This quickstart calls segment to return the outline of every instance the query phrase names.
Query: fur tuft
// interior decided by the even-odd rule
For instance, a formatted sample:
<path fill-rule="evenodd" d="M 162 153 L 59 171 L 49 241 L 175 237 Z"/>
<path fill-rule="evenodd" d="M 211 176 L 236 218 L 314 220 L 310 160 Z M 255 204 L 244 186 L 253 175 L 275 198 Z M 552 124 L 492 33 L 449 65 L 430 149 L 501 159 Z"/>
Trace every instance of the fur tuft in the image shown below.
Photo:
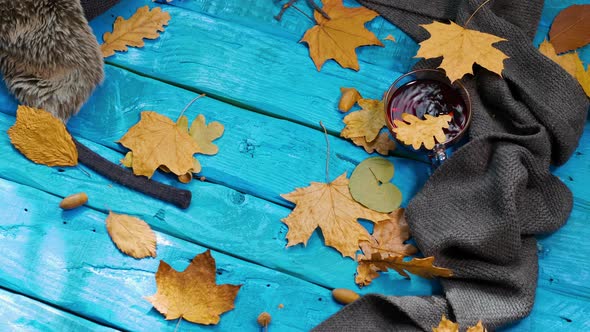
<path fill-rule="evenodd" d="M 104 79 L 103 60 L 98 44 L 89 27 L 79 0 L 0 0 L 0 70 L 9 89 L 21 103 L 32 107 L 43 108 L 65 122 L 73 115 L 77 113 L 94 89 Z"/>

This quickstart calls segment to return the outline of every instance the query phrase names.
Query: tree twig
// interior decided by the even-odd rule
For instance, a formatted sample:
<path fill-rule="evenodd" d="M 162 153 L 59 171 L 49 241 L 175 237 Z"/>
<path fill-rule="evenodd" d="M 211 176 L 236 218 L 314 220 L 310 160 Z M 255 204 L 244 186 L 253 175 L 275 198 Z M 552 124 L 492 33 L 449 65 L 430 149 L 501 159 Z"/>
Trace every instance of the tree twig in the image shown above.
<path fill-rule="evenodd" d="M 326 127 L 325 127 L 321 121 L 319 123 L 321 127 L 322 127 L 324 131 L 327 148 L 326 151 L 326 183 L 330 183 L 329 170 L 330 150 L 330 146 L 329 139 Z"/>

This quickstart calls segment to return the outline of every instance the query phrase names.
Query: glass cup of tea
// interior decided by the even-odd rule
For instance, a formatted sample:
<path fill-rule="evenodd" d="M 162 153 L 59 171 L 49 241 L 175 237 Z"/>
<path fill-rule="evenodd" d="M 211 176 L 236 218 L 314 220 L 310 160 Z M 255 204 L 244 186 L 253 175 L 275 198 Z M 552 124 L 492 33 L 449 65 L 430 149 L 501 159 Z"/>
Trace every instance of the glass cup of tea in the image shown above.
<path fill-rule="evenodd" d="M 459 80 L 452 82 L 446 77 L 444 71 L 437 69 L 421 69 L 407 73 L 396 80 L 390 87 L 384 97 L 384 101 L 387 125 L 393 137 L 397 138 L 394 130 L 396 126 L 394 120 L 402 121 L 401 117 L 404 112 L 423 120 L 425 114 L 436 116 L 448 114 L 453 118 L 449 123 L 449 128 L 444 130 L 446 137 L 445 142 L 438 142 L 431 151 L 426 149 L 422 146 L 420 150 L 428 153 L 433 167 L 437 167 L 447 159 L 447 149 L 461 140 L 471 123 L 471 100 L 468 92 Z"/>

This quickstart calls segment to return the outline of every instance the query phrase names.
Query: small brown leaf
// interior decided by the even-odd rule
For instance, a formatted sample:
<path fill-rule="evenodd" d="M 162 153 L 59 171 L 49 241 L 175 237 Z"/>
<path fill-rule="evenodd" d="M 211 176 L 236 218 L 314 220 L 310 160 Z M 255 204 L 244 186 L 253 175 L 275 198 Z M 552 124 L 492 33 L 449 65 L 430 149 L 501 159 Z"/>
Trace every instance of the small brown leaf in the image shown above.
<path fill-rule="evenodd" d="M 166 320 L 173 320 L 181 318 L 190 322 L 207 325 L 216 324 L 220 321 L 220 315 L 234 308 L 234 302 L 241 285 L 232 285 L 228 284 L 216 285 L 216 270 L 215 261 L 208 250 L 195 257 L 187 268 L 182 272 L 178 272 L 165 262 L 161 261 L 156 275 L 157 293 L 146 298 L 157 310 L 165 316 Z"/>
<path fill-rule="evenodd" d="M 426 149 L 430 150 L 434 148 L 436 142 L 440 143 L 444 143 L 446 139 L 446 135 L 443 130 L 444 129 L 449 128 L 449 123 L 453 118 L 449 115 L 440 115 L 436 117 L 426 114 L 424 120 L 421 120 L 412 114 L 402 113 L 402 121 L 398 120 L 394 120 L 395 127 L 393 130 L 396 134 L 397 139 L 407 145 L 410 145 L 417 150 L 421 147 L 422 143 Z"/>
<path fill-rule="evenodd" d="M 115 244 L 122 252 L 135 258 L 156 257 L 156 236 L 148 224 L 138 218 L 126 215 L 122 215 L 110 212 L 106 220 L 106 224 L 107 230 L 112 240 Z"/>
<path fill-rule="evenodd" d="M 119 16 L 114 23 L 113 32 L 106 32 L 103 36 L 104 43 L 101 46 L 102 53 L 105 58 L 114 55 L 116 51 L 127 51 L 127 46 L 138 47 L 143 47 L 144 43 L 143 39 L 155 39 L 159 37 L 159 32 L 162 32 L 170 19 L 169 13 L 162 11 L 160 7 L 155 7 L 151 12 L 147 5 L 138 9 L 136 13 L 127 20 Z"/>
<path fill-rule="evenodd" d="M 25 106 L 19 106 L 17 110 L 15 124 L 8 130 L 8 134 L 13 145 L 18 150 L 26 157 L 33 162 L 50 166 L 74 166 L 78 164 L 78 153 L 75 145 L 63 122 L 44 110 L 32 108 Z"/>
<path fill-rule="evenodd" d="M 359 111 L 356 111 L 348 114 L 343 120 L 347 126 L 341 131 L 341 136 L 347 138 L 364 137 L 367 142 L 373 142 L 377 137 L 380 131 L 386 124 L 384 106 L 383 102 L 379 100 L 362 99 L 357 102 L 363 108 Z"/>
<path fill-rule="evenodd" d="M 584 46 L 590 43 L 590 4 L 584 5 L 573 5 L 561 11 L 555 19 L 549 33 L 551 43 L 554 45 L 557 53 L 564 53 Z"/>
<path fill-rule="evenodd" d="M 354 88 L 346 88 L 342 87 L 340 88 L 341 94 L 341 100 L 340 98 L 338 109 L 342 112 L 348 112 L 362 97 L 358 91 Z"/>
<path fill-rule="evenodd" d="M 394 256 L 382 257 L 382 255 L 374 252 L 370 258 L 361 258 L 359 261 L 359 265 L 363 265 L 370 264 L 376 267 L 377 271 L 386 271 L 389 269 L 393 269 L 401 275 L 407 278 L 410 278 L 409 273 L 420 276 L 424 278 L 445 277 L 451 277 L 453 274 L 451 270 L 434 266 L 434 257 L 418 258 L 414 258 L 409 261 L 404 261 L 402 256 Z"/>
<path fill-rule="evenodd" d="M 439 327 L 433 328 L 433 332 L 459 332 L 459 324 L 453 322 L 449 320 L 443 314 L 441 321 L 438 326 Z"/>
<path fill-rule="evenodd" d="M 370 142 L 366 141 L 365 137 L 356 137 L 350 138 L 355 145 L 363 147 L 367 153 L 372 153 L 376 152 L 381 155 L 388 156 L 390 151 L 394 151 L 396 147 L 395 143 L 389 136 L 389 134 L 384 132 L 385 133 L 380 133 L 378 137 L 374 141 Z"/>
<path fill-rule="evenodd" d="M 404 209 L 400 208 L 389 214 L 389 219 L 380 222 L 374 226 L 372 237 L 376 240 L 374 241 L 361 241 L 360 246 L 365 257 L 370 257 L 375 253 L 380 253 L 382 258 L 386 258 L 390 256 L 408 256 L 417 253 L 417 248 L 413 245 L 403 243 L 410 239 L 410 230 L 404 215 Z"/>

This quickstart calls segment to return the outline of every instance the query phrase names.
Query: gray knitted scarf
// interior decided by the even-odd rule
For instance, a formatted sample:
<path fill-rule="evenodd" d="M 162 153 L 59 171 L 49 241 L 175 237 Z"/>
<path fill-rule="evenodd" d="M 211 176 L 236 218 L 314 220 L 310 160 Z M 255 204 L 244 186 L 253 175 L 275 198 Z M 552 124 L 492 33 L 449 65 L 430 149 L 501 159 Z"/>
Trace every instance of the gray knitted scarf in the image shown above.
<path fill-rule="evenodd" d="M 438 168 L 421 191 L 410 203 L 407 209 L 407 218 L 418 246 L 425 255 L 435 256 L 438 265 L 452 269 L 456 275 L 451 279 L 441 280 L 445 295 L 428 297 L 368 295 L 351 304 L 317 327 L 315 331 L 429 331 L 438 324 L 443 313 L 465 327 L 474 325 L 481 319 L 489 331 L 528 315 L 534 302 L 538 267 L 535 234 L 553 232 L 564 224 L 572 208 L 572 194 L 562 182 L 549 171 L 550 164 L 560 165 L 566 162 L 575 150 L 584 127 L 589 103 L 578 83 L 556 64 L 539 53 L 532 43 L 543 6 L 543 0 L 494 0 L 484 6 L 469 24 L 469 28 L 497 35 L 509 40 L 496 45 L 511 58 L 505 61 L 504 78 L 477 67 L 475 76 L 462 79 L 472 96 L 473 120 L 469 134 L 470 141 Z M 484 0 L 358 0 L 366 6 L 374 9 L 419 42 L 430 36 L 420 25 L 437 20 L 452 20 L 462 25 Z M 417 67 L 437 67 L 440 61 L 422 61 Z"/>

